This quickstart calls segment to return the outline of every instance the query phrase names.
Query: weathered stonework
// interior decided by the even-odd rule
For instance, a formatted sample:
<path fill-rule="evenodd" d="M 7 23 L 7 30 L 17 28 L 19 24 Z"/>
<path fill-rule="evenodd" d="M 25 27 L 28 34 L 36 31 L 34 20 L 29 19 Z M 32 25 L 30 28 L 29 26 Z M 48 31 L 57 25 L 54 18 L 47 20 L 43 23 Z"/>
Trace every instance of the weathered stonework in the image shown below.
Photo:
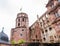
<path fill-rule="evenodd" d="M 11 40 L 13 39 L 13 40 L 15 40 L 16 42 L 18 42 L 18 40 L 23 39 L 27 42 L 28 41 L 28 42 L 40 42 L 40 43 L 56 43 L 56 42 L 59 42 L 59 39 L 60 39 L 60 26 L 59 26 L 60 25 L 60 3 L 59 0 L 49 0 L 47 5 L 46 5 L 47 11 L 42 16 L 37 18 L 37 20 L 30 27 L 28 25 L 29 23 L 28 17 L 26 13 L 19 13 L 17 14 L 17 18 L 16 18 L 16 27 L 15 28 L 12 28 L 11 32 L 12 34 L 11 34 Z M 21 37 L 18 35 L 21 33 L 25 36 Z M 21 31 L 23 28 L 25 31 Z M 26 18 L 26 19 L 22 20 L 23 18 Z M 18 21 L 18 19 L 21 19 Z M 24 23 L 23 21 L 25 21 Z M 18 25 L 20 25 L 19 27 Z M 23 16 L 25 16 L 23 17 Z M 19 22 L 19 21 L 21 21 Z M 21 23 L 19 24 L 19 23 Z M 58 14 L 59 14 L 59 15 Z"/>

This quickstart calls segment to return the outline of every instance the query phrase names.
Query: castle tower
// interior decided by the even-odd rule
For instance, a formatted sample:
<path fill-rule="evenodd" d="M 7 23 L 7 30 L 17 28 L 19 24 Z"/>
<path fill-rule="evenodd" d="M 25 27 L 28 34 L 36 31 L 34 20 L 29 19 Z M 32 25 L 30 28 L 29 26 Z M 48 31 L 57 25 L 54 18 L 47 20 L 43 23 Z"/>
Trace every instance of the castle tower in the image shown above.
<path fill-rule="evenodd" d="M 28 15 L 25 13 L 19 13 L 17 14 L 16 23 L 16 27 L 22 27 L 22 28 L 26 27 L 27 28 L 29 24 L 27 23 L 29 22 L 28 19 Z"/>
<path fill-rule="evenodd" d="M 28 27 L 29 24 L 28 15 L 25 13 L 22 12 L 17 14 L 16 23 L 16 27 L 14 28 L 12 28 L 11 33 L 11 42 L 13 40 L 17 43 L 22 39 L 27 42 L 29 38 L 28 38 L 29 26 Z"/>

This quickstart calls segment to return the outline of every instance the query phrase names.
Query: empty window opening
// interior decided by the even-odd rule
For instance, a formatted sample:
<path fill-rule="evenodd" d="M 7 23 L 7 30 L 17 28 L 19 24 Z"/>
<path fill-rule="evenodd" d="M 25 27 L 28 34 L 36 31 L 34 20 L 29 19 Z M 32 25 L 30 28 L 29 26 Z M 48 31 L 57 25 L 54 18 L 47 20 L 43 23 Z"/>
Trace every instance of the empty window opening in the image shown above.
<path fill-rule="evenodd" d="M 49 29 L 50 30 L 52 30 L 51 26 Z"/>
<path fill-rule="evenodd" d="M 45 30 L 46 33 L 48 30 Z"/>
<path fill-rule="evenodd" d="M 37 39 L 37 34 L 36 37 Z"/>
<path fill-rule="evenodd" d="M 46 40 L 45 36 L 44 39 L 43 37 L 44 41 Z"/>
<path fill-rule="evenodd" d="M 18 26 L 20 26 L 20 23 L 18 23 Z"/>

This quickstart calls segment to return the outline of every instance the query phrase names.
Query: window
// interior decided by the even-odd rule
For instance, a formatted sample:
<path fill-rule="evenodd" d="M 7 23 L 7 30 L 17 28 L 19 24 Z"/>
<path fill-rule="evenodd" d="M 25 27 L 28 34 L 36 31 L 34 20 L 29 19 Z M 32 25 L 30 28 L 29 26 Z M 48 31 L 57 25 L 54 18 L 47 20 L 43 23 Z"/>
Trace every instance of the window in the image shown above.
<path fill-rule="evenodd" d="M 37 39 L 37 34 L 36 37 Z"/>
<path fill-rule="evenodd" d="M 32 40 L 35 41 L 35 40 L 36 39 Z"/>
<path fill-rule="evenodd" d="M 24 31 L 24 29 L 21 30 Z"/>
<path fill-rule="evenodd" d="M 22 18 L 22 21 L 24 21 L 24 18 Z"/>
<path fill-rule="evenodd" d="M 18 23 L 18 26 L 20 26 L 20 23 Z"/>
<path fill-rule="evenodd" d="M 36 41 L 39 42 L 39 40 Z"/>
<path fill-rule="evenodd" d="M 44 36 L 43 40 L 45 41 L 46 39 Z"/>
<path fill-rule="evenodd" d="M 44 31 L 47 32 L 47 30 Z"/>
<path fill-rule="evenodd" d="M 22 36 L 22 34 L 19 35 Z"/>
<path fill-rule="evenodd" d="M 52 30 L 51 26 L 49 29 L 50 30 Z"/>
<path fill-rule="evenodd" d="M 55 36 L 54 36 L 55 38 L 57 37 Z"/>
<path fill-rule="evenodd" d="M 50 20 L 47 20 L 47 24 L 49 21 Z"/>
<path fill-rule="evenodd" d="M 40 22 L 41 28 L 42 26 L 42 22 Z"/>

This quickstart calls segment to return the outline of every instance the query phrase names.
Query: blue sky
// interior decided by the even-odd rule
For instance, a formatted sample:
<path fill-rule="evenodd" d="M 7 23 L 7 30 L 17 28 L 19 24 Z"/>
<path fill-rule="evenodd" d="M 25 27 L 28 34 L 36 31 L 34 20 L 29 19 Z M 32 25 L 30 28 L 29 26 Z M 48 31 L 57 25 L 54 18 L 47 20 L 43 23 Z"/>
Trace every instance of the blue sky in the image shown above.
<path fill-rule="evenodd" d="M 11 28 L 14 28 L 15 26 L 15 20 L 17 16 L 17 13 L 21 12 L 20 9 L 21 8 L 22 8 L 22 12 L 24 12 L 28 14 L 29 20 L 29 26 L 33 24 L 37 19 L 37 15 L 38 13 L 39 17 L 46 11 L 46 9 L 45 5 L 47 4 L 48 0 L 0 0 L 0 33 L 2 29 L 2 27 L 4 27 L 4 31 L 9 37 L 10 39 L 10 34 Z"/>

